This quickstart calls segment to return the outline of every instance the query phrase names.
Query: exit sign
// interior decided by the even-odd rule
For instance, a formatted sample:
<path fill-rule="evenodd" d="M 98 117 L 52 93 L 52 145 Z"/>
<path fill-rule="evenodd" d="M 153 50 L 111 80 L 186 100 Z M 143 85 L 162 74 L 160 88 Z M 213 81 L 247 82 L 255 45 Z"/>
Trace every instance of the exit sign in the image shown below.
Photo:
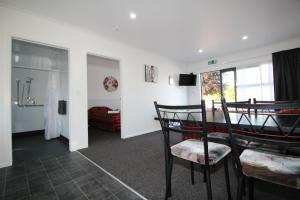
<path fill-rule="evenodd" d="M 208 62 L 208 66 L 209 65 L 217 64 L 217 60 L 209 60 Z"/>

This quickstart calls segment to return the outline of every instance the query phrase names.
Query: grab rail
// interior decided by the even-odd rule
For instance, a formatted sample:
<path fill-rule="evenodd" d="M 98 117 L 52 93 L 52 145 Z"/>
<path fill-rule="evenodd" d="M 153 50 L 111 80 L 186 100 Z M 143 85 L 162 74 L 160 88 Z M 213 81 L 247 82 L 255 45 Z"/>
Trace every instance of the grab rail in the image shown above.
<path fill-rule="evenodd" d="M 17 81 L 17 100 L 16 105 L 19 107 L 42 107 L 45 105 L 39 104 L 20 104 L 20 98 L 19 100 L 20 96 L 19 94 L 20 90 L 19 92 L 20 88 L 20 81 L 19 79 L 15 80 Z M 24 90 L 24 86 L 23 84 L 22 93 L 22 101 L 23 103 Z"/>

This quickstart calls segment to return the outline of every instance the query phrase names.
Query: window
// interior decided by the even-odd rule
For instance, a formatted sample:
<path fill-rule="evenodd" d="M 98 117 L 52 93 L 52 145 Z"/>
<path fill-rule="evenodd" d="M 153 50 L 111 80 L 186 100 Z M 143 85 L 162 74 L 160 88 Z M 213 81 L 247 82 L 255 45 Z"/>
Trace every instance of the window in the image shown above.
<path fill-rule="evenodd" d="M 222 88 L 221 93 L 226 99 L 226 100 L 231 102 L 236 101 L 236 69 L 235 68 L 231 69 L 221 70 L 221 81 Z"/>
<path fill-rule="evenodd" d="M 221 82 L 220 71 L 214 71 L 210 72 L 206 72 L 201 74 L 201 89 L 202 99 L 205 100 L 206 100 L 206 106 L 210 108 L 212 107 L 212 100 L 214 100 L 219 101 L 221 97 Z"/>
<path fill-rule="evenodd" d="M 236 73 L 235 68 L 230 68 L 232 69 L 228 69 L 217 71 L 213 71 L 209 72 L 201 73 L 201 89 L 202 99 L 206 100 L 206 103 L 207 107 L 211 108 L 212 106 L 212 100 L 218 101 L 219 102 L 221 98 L 221 96 L 223 96 L 229 101 L 235 101 L 236 99 L 236 85 L 235 81 Z"/>
<path fill-rule="evenodd" d="M 258 100 L 274 100 L 273 68 L 271 61 L 270 63 L 266 63 L 255 66 L 244 68 L 234 68 L 226 69 L 218 71 L 214 71 L 201 73 L 201 91 L 202 99 L 206 100 L 206 104 L 208 108 L 212 108 L 212 100 L 218 101 L 218 103 L 223 95 L 228 102 L 237 101 L 245 101 L 249 99 L 255 98 Z"/>
<path fill-rule="evenodd" d="M 273 72 L 273 68 L 272 63 L 266 63 L 261 65 L 245 68 L 237 69 L 237 82 L 236 86 L 237 96 L 237 101 L 240 101 L 247 100 L 250 98 L 255 98 L 258 100 L 274 100 L 274 95 Z"/>

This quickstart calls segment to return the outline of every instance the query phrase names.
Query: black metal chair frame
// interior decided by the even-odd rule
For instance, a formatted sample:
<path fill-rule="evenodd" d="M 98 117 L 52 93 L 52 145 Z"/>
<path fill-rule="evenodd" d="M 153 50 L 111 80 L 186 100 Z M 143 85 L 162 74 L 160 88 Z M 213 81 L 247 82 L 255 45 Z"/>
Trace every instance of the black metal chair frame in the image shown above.
<path fill-rule="evenodd" d="M 213 112 L 217 110 L 215 107 L 215 104 L 221 105 L 220 106 L 222 109 L 222 103 L 223 102 L 219 101 L 212 100 L 212 110 Z M 250 104 L 251 102 L 251 98 L 250 98 L 246 101 L 236 101 L 231 103 L 246 103 Z"/>
<path fill-rule="evenodd" d="M 256 104 L 283 104 L 296 103 L 300 101 L 293 101 L 295 100 L 289 101 L 270 101 L 262 100 L 258 100 L 255 98 L 253 98 L 253 103 Z M 257 109 L 254 109 L 254 112 L 257 113 Z"/>
<path fill-rule="evenodd" d="M 164 105 L 159 105 L 156 101 L 154 103 L 164 138 L 165 164 L 166 191 L 165 195 L 165 199 L 171 198 L 171 178 L 173 166 L 173 156 L 171 152 L 170 137 L 170 132 L 179 133 L 183 133 L 187 132 L 191 133 L 197 133 L 203 138 L 204 150 L 204 154 L 205 164 L 203 165 L 199 164 L 203 169 L 204 176 L 206 180 L 207 194 L 209 200 L 213 199 L 212 198 L 212 194 L 210 173 L 210 169 L 208 153 L 207 127 L 206 113 L 205 106 L 205 100 L 201 100 L 201 105 L 174 106 Z M 190 127 L 182 129 L 181 127 L 174 127 L 173 125 L 176 123 L 183 124 L 183 121 L 179 119 L 176 119 L 179 110 L 199 110 L 196 112 L 188 112 L 191 113 L 196 113 L 201 114 L 202 119 L 201 123 L 199 120 L 190 121 L 197 124 L 197 127 Z M 231 199 L 230 185 L 229 178 L 228 166 L 227 155 L 223 160 L 227 190 L 228 199 Z M 163 109 L 171 110 L 173 114 L 173 119 L 166 118 L 165 113 L 163 114 L 164 116 L 161 115 Z M 191 170 L 191 181 L 194 185 L 194 163 L 190 160 Z M 194 118 L 189 113 L 187 118 Z M 188 121 L 190 119 L 185 119 Z"/>
<path fill-rule="evenodd" d="M 238 139 L 246 140 L 250 142 L 253 142 L 270 145 L 275 147 L 276 146 L 282 149 L 286 149 L 296 147 L 300 147 L 300 137 L 299 133 L 295 133 L 295 131 L 300 125 L 300 114 L 281 114 L 276 111 L 283 109 L 300 109 L 300 102 L 293 101 L 295 102 L 267 103 L 265 102 L 261 103 L 255 102 L 255 104 L 226 103 L 225 99 L 222 99 L 222 105 L 228 129 L 229 133 L 231 137 L 231 144 L 235 165 L 238 172 L 238 185 L 237 200 L 242 199 L 242 195 L 245 184 L 245 177 L 248 182 L 248 189 L 249 191 L 248 196 L 249 200 L 253 200 L 254 186 L 253 182 L 255 178 L 253 177 L 247 177 L 242 173 L 242 169 L 241 164 L 239 158 L 239 147 L 237 143 Z M 291 127 L 282 127 L 278 121 L 275 116 L 279 116 L 282 115 L 291 115 L 295 116 L 295 121 Z M 240 117 L 238 122 L 234 127 L 231 123 L 230 115 L 229 114 L 230 112 L 228 108 L 238 108 L 246 110 Z M 263 115 L 267 117 L 263 122 L 261 126 L 253 125 L 250 119 L 250 112 L 248 112 L 248 109 L 255 110 L 257 111 L 251 114 L 255 116 L 253 117 L 258 117 L 258 115 Z M 272 120 L 276 126 L 278 130 L 281 135 L 275 135 L 268 132 L 267 128 L 267 124 L 268 120 Z M 245 125 L 240 124 L 243 117 L 249 122 L 248 129 L 245 130 Z M 268 112 L 264 112 L 265 109 Z M 261 113 L 257 112 L 261 110 Z"/>
<path fill-rule="evenodd" d="M 210 141 L 220 143 L 228 145 L 230 145 L 230 141 L 229 143 L 227 136 L 225 137 L 227 138 L 222 138 L 222 135 L 225 133 L 216 132 L 218 127 L 214 126 L 215 135 L 208 135 L 209 142 Z M 220 104 L 222 109 L 222 104 L 221 100 L 220 102 L 215 102 L 213 99 L 212 101 L 212 110 L 213 114 L 215 114 L 216 108 L 215 109 L 215 104 Z M 233 103 L 245 104 L 249 104 L 251 103 L 251 99 L 250 98 L 246 101 L 242 101 L 232 102 Z M 234 110 L 238 112 L 239 111 L 235 108 Z M 247 111 L 250 112 L 250 109 Z"/>

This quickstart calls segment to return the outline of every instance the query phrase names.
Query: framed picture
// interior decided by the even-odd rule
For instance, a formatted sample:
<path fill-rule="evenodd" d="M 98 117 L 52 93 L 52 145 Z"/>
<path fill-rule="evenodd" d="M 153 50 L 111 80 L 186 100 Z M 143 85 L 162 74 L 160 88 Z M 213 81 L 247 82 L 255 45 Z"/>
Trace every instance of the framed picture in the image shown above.
<path fill-rule="evenodd" d="M 103 87 L 104 87 L 106 91 L 111 92 L 113 92 L 117 90 L 118 86 L 118 82 L 116 78 L 112 76 L 108 76 L 104 79 L 103 83 Z"/>
<path fill-rule="evenodd" d="M 145 65 L 145 80 L 146 82 L 150 82 L 157 83 L 158 81 L 158 68 L 154 66 L 150 65 Z"/>

